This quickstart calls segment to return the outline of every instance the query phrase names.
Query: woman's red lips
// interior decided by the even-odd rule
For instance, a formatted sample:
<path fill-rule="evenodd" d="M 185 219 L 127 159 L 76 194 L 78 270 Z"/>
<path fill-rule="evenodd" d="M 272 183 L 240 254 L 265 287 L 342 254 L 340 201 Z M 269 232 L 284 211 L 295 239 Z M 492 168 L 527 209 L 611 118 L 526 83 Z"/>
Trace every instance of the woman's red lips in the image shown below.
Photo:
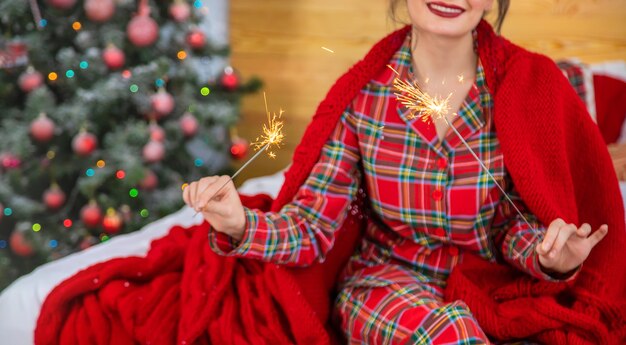
<path fill-rule="evenodd" d="M 457 17 L 462 14 L 465 10 L 463 8 L 453 5 L 448 4 L 441 2 L 431 2 L 426 5 L 432 13 L 441 17 L 448 18 L 453 18 Z"/>

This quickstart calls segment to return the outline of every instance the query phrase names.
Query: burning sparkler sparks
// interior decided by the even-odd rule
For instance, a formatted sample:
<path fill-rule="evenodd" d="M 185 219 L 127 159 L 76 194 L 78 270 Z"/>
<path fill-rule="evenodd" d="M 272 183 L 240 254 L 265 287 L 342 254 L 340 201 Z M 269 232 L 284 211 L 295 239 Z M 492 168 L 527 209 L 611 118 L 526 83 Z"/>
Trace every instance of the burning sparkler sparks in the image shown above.
<path fill-rule="evenodd" d="M 418 117 L 425 122 L 440 120 L 445 121 L 446 125 L 450 127 L 466 147 L 482 168 L 493 181 L 524 221 L 532 230 L 536 230 L 518 208 L 482 161 L 476 154 L 455 127 L 447 120 L 447 115 L 450 110 L 448 102 L 452 94 L 448 95 L 445 99 L 440 97 L 432 97 L 421 90 L 417 82 L 408 82 L 400 79 L 398 72 L 388 65 L 391 70 L 395 72 L 398 77 L 394 79 L 393 83 L 396 90 L 395 94 L 398 100 L 410 110 L 411 114 L 407 118 L 412 119 Z M 459 80 L 461 83 L 461 76 Z"/>
<path fill-rule="evenodd" d="M 255 140 L 252 144 L 256 150 L 260 150 L 259 152 L 266 150 L 268 150 L 268 155 L 271 159 L 276 157 L 275 152 L 271 151 L 273 148 L 277 149 L 281 147 L 284 139 L 283 128 L 284 123 L 281 119 L 284 112 L 281 108 L 277 116 L 277 113 L 271 114 L 268 109 L 266 97 L 264 92 L 264 98 L 268 123 L 263 125 L 262 132 L 263 134 Z"/>
<path fill-rule="evenodd" d="M 321 48 L 331 53 L 334 53 L 334 51 L 326 47 L 322 46 Z"/>
<path fill-rule="evenodd" d="M 273 159 L 276 158 L 276 153 L 269 150 L 281 148 L 285 137 L 283 133 L 283 126 L 284 124 L 281 118 L 284 111 L 281 109 L 278 114 L 270 114 L 268 109 L 266 96 L 264 92 L 264 98 L 268 124 L 263 124 L 261 136 L 256 138 L 256 141 L 251 144 L 257 152 L 256 154 L 245 163 L 217 190 L 207 203 L 211 201 L 223 188 L 239 174 L 252 162 L 261 155 L 262 152 L 267 151 L 268 156 Z M 200 208 L 202 211 L 206 206 L 206 205 Z M 198 214 L 200 212 L 196 212 L 194 216 Z"/>
<path fill-rule="evenodd" d="M 446 116 L 450 109 L 449 100 L 452 94 L 449 94 L 446 98 L 436 97 L 432 97 L 422 91 L 416 82 L 408 82 L 396 77 L 393 82 L 395 89 L 399 91 L 394 93 L 399 101 L 409 109 L 412 113 L 407 118 L 411 119 L 418 117 L 425 122 L 438 119 L 445 119 Z M 387 66 L 390 68 L 398 75 L 400 75 L 391 66 Z"/>

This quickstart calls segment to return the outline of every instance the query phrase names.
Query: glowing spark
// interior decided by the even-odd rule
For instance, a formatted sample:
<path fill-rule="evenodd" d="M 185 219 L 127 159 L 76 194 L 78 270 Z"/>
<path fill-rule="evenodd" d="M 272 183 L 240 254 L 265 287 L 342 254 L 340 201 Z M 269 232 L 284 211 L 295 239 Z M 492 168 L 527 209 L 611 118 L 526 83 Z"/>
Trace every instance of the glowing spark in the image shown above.
<path fill-rule="evenodd" d="M 424 81 L 427 85 L 428 84 L 430 80 L 427 76 L 427 79 L 426 77 Z"/>
<path fill-rule="evenodd" d="M 334 51 L 330 49 L 323 46 L 321 48 L 331 53 L 334 53 Z"/>
<path fill-rule="evenodd" d="M 408 117 L 410 120 L 418 116 L 422 121 L 427 122 L 436 119 L 445 118 L 450 109 L 449 103 L 448 102 L 452 94 L 449 94 L 445 99 L 440 97 L 431 97 L 420 89 L 416 82 L 410 83 L 395 77 L 393 82 L 395 89 L 399 91 L 394 93 L 399 101 L 411 111 L 411 113 Z"/>
<path fill-rule="evenodd" d="M 267 151 L 268 156 L 273 159 L 276 159 L 276 154 L 269 150 L 273 148 L 279 149 L 285 137 L 282 131 L 283 129 L 283 122 L 280 120 L 283 113 L 283 109 L 280 109 L 279 114 L 271 114 L 268 110 L 266 96 L 264 92 L 265 105 L 268 123 L 263 125 L 263 134 L 255 139 L 257 140 L 251 144 L 257 152 L 232 175 L 213 195 L 205 205 L 197 208 L 194 217 L 200 212 L 204 210 L 207 204 L 215 198 L 221 190 L 250 164 L 264 152 L 262 151 Z"/>
<path fill-rule="evenodd" d="M 459 75 L 457 76 L 458 80 L 459 83 L 463 83 L 464 81 L 464 77 L 463 75 Z"/>
<path fill-rule="evenodd" d="M 387 64 L 386 66 L 391 70 L 398 76 L 400 76 L 399 72 L 396 71 L 391 65 Z"/>
<path fill-rule="evenodd" d="M 268 123 L 263 125 L 262 130 L 262 135 L 256 139 L 257 140 L 250 145 L 253 145 L 255 150 L 259 150 L 266 146 L 267 153 L 271 158 L 275 158 L 275 153 L 271 150 L 280 148 L 283 143 L 284 138 L 283 129 L 284 124 L 281 118 L 284 112 L 281 108 L 277 116 L 276 113 L 272 114 L 268 111 L 266 97 L 264 92 L 265 105 Z"/>

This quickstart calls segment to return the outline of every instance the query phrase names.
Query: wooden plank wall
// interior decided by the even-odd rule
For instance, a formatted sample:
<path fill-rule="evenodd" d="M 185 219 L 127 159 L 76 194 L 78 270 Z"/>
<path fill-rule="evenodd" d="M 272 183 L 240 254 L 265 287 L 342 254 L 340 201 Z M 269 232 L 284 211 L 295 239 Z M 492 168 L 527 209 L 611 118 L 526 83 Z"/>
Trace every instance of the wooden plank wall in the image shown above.
<path fill-rule="evenodd" d="M 287 166 L 308 122 L 316 107 L 332 84 L 344 71 L 361 58 L 378 39 L 399 26 L 387 17 L 388 0 L 233 0 L 231 4 L 231 34 L 232 64 L 244 78 L 255 75 L 264 80 L 270 111 L 284 109 L 286 144 L 278 153 L 278 159 L 260 158 L 243 173 L 238 183 L 250 177 L 271 174 Z M 502 33 L 514 42 L 554 58 L 577 57 L 586 62 L 594 62 L 619 59 L 626 60 L 626 0 L 513 0 Z M 238 127 L 239 135 L 250 140 L 256 137 L 265 118 L 263 96 L 258 94 L 246 98 L 243 104 L 241 121 Z M 327 52 L 322 47 L 330 48 L 334 53 Z"/>

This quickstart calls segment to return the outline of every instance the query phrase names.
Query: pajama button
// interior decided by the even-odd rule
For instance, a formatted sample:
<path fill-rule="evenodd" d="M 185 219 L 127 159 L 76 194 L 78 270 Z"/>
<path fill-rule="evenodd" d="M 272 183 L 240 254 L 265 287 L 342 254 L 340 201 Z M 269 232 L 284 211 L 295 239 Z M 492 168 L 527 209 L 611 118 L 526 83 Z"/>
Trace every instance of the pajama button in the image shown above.
<path fill-rule="evenodd" d="M 443 198 L 443 194 L 441 190 L 437 189 L 438 190 L 433 191 L 432 196 L 433 199 L 437 201 L 441 200 Z"/>
<path fill-rule="evenodd" d="M 448 251 L 450 255 L 454 256 L 458 255 L 459 251 L 458 247 L 454 246 L 450 246 L 449 248 L 448 246 Z"/>
<path fill-rule="evenodd" d="M 444 229 L 442 228 L 439 228 L 435 229 L 435 235 L 439 237 L 445 237 L 446 234 Z"/>
<path fill-rule="evenodd" d="M 439 158 L 437 161 L 437 166 L 440 168 L 438 169 L 444 170 L 447 166 L 447 160 L 444 158 Z"/>

